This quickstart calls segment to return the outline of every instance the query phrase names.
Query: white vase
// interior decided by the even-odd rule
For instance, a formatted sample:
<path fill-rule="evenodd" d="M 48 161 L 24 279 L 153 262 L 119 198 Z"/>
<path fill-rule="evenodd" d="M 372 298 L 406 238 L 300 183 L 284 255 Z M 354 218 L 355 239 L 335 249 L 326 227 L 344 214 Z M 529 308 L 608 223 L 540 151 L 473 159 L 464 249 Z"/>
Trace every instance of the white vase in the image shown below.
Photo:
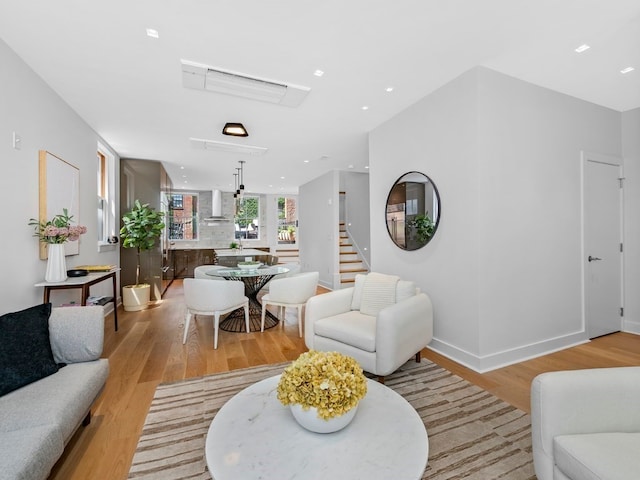
<path fill-rule="evenodd" d="M 67 278 L 67 274 L 66 265 L 64 244 L 48 244 L 48 258 L 45 276 L 45 282 L 64 282 Z"/>
<path fill-rule="evenodd" d="M 290 405 L 290 409 L 295 419 L 301 426 L 310 431 L 317 433 L 332 433 L 340 430 L 346 427 L 353 419 L 357 410 L 357 405 L 342 415 L 325 420 L 325 419 L 318 417 L 318 413 L 316 407 L 311 407 L 306 411 L 298 404 Z"/>

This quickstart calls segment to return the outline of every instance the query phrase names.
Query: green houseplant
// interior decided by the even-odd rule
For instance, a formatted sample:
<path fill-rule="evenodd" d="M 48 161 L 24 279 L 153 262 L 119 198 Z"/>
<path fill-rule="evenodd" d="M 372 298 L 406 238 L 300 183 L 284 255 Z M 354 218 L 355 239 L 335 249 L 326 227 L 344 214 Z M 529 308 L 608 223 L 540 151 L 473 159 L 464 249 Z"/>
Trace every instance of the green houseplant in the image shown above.
<path fill-rule="evenodd" d="M 123 306 L 126 311 L 137 311 L 146 308 L 150 298 L 150 285 L 146 283 L 140 283 L 141 253 L 153 249 L 165 226 L 164 219 L 164 213 L 157 211 L 148 204 L 141 204 L 139 200 L 135 200 L 133 208 L 122 217 L 123 226 L 120 231 L 123 248 L 136 248 L 136 271 L 135 284 L 123 286 Z"/>
<path fill-rule="evenodd" d="M 435 225 L 433 221 L 428 214 L 418 214 L 414 219 L 409 222 L 409 226 L 415 229 L 417 240 L 421 245 L 425 245 L 433 234 L 435 229 Z"/>

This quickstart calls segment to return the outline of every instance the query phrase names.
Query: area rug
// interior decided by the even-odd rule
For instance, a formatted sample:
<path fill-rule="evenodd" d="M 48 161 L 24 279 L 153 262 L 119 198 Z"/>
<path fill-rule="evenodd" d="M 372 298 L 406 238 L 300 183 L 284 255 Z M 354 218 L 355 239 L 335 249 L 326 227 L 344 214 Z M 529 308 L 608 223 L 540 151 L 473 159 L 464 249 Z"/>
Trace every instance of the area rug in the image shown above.
<path fill-rule="evenodd" d="M 513 480 L 536 479 L 533 467 L 529 415 L 502 401 L 489 393 L 427 360 L 420 363 L 409 362 L 385 379 L 385 384 L 407 399 L 424 421 L 429 436 L 429 460 L 422 479 L 435 480 L 469 479 L 486 480 L 500 479 Z M 129 474 L 129 479 L 168 480 L 197 479 L 211 479 L 204 457 L 205 437 L 211 421 L 225 402 L 242 389 L 260 380 L 281 373 L 286 363 L 245 369 L 162 385 L 158 387 L 145 422 Z M 348 472 L 343 480 L 358 480 L 357 472 Z M 301 474 L 301 479 L 310 477 Z"/>

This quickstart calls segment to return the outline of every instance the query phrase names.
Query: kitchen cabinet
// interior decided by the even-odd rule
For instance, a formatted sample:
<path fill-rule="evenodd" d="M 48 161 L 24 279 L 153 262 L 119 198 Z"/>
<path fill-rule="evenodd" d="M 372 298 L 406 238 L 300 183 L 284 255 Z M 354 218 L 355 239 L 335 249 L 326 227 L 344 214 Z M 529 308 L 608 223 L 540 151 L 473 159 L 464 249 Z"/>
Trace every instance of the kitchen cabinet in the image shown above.
<path fill-rule="evenodd" d="M 175 278 L 192 278 L 194 275 L 194 270 L 197 266 L 214 264 L 216 255 L 214 249 L 209 249 L 204 248 L 200 249 L 173 249 L 173 272 Z"/>

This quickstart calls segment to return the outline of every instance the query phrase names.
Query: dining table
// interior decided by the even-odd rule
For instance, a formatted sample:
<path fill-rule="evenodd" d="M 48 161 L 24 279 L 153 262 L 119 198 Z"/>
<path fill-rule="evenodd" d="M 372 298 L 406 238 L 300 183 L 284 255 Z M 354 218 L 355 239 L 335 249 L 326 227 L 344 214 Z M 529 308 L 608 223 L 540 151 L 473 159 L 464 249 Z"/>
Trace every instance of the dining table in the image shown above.
<path fill-rule="evenodd" d="M 207 275 L 221 277 L 227 280 L 236 281 L 242 281 L 244 284 L 245 294 L 249 300 L 250 332 L 261 331 L 261 323 L 262 305 L 258 299 L 258 295 L 260 291 L 274 276 L 289 273 L 289 268 L 277 265 L 272 266 L 262 265 L 254 269 L 240 268 L 227 268 L 217 269 L 206 272 Z M 235 310 L 220 321 L 219 328 L 225 331 L 234 332 L 245 332 L 245 325 L 244 312 L 241 310 Z M 271 328 L 278 324 L 279 321 L 277 317 L 267 310 L 265 317 L 265 329 Z"/>

